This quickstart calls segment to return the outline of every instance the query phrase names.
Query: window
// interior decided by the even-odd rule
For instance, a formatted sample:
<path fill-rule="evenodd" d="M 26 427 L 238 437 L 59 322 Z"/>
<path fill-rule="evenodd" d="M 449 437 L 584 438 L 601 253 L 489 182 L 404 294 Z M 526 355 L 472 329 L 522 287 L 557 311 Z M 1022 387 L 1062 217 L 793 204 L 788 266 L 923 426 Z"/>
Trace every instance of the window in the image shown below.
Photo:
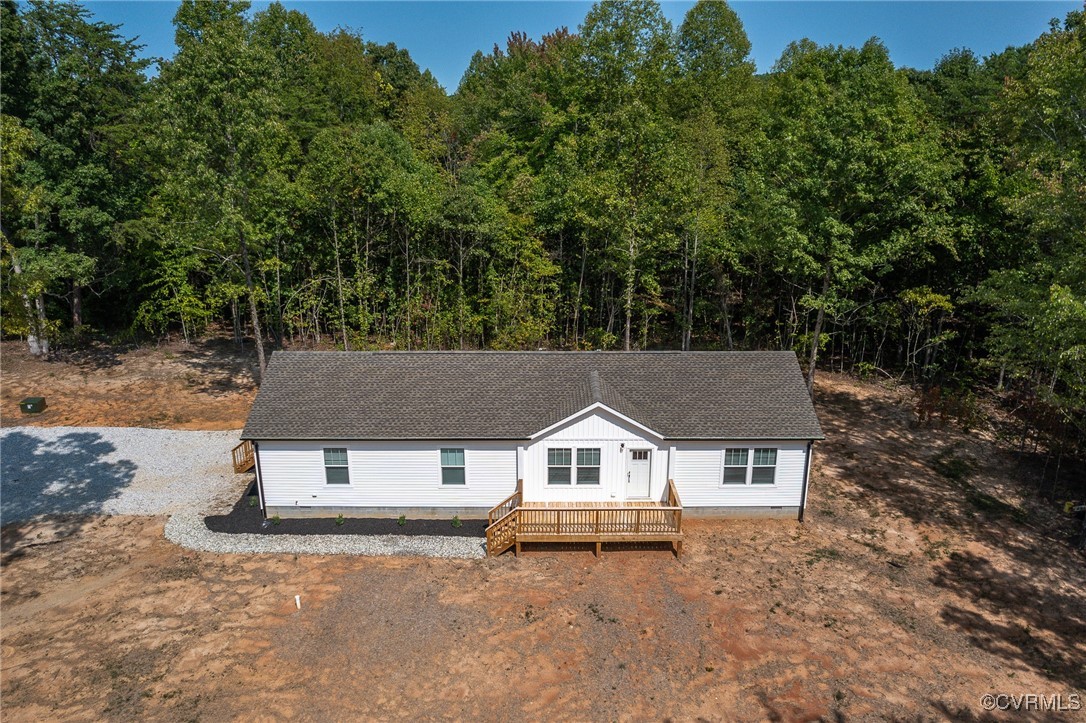
<path fill-rule="evenodd" d="M 724 462 L 723 484 L 728 485 L 745 485 L 747 481 L 748 449 L 725 449 Z"/>
<path fill-rule="evenodd" d="M 598 485 L 600 482 L 600 454 L 601 450 L 598 448 L 579 448 L 577 451 L 577 474 L 576 479 L 578 485 Z"/>
<path fill-rule="evenodd" d="M 548 484 L 557 485 L 567 485 L 571 484 L 571 475 L 572 453 L 571 449 L 567 448 L 548 449 Z"/>
<path fill-rule="evenodd" d="M 650 450 L 632 450 L 632 459 L 636 461 L 645 461 L 649 459 Z"/>
<path fill-rule="evenodd" d="M 751 484 L 774 484 L 775 480 L 775 469 L 777 454 L 777 450 L 772 448 L 754 448 L 753 463 L 751 479 Z"/>
<path fill-rule="evenodd" d="M 734 485 L 773 485 L 775 481 L 775 473 L 778 449 L 773 448 L 729 448 L 724 450 L 724 464 L 722 484 L 727 486 Z"/>
<path fill-rule="evenodd" d="M 465 456 L 464 449 L 444 448 L 440 450 L 442 474 L 442 485 L 466 485 L 465 462 Z"/>
<path fill-rule="evenodd" d="M 325 448 L 323 450 L 326 479 L 326 484 L 350 484 L 349 476 L 347 448 Z"/>

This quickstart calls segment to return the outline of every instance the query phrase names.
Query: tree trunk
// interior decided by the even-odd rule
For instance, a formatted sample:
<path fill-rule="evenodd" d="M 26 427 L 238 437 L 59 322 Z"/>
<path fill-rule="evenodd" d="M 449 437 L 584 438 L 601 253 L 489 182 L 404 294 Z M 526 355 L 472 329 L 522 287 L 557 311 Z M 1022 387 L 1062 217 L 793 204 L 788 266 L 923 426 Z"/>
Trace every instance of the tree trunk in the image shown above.
<path fill-rule="evenodd" d="M 257 352 L 258 364 L 258 384 L 262 383 L 266 367 L 265 353 L 253 280 L 247 240 L 243 229 L 239 229 L 239 243 L 243 264 L 243 268 L 249 299 L 250 310 L 254 333 L 254 339 Z"/>
<path fill-rule="evenodd" d="M 831 266 L 827 261 L 823 281 L 822 292 L 812 336 L 807 379 L 807 387 L 809 395 L 813 398 L 814 385 L 818 352 L 819 340 L 825 314 L 825 305 L 831 277 Z"/>
<path fill-rule="evenodd" d="M 27 337 L 28 347 L 31 354 L 40 357 L 49 354 L 49 342 L 43 332 L 44 328 L 44 302 L 39 294 L 34 304 L 25 292 L 20 293 L 27 314 L 28 332 Z M 12 271 L 16 277 L 23 273 L 16 253 L 12 253 Z"/>
<path fill-rule="evenodd" d="M 72 327 L 74 331 L 78 332 L 81 328 L 83 324 L 83 287 L 78 284 L 73 282 L 72 286 L 71 305 L 71 315 Z"/>
<path fill-rule="evenodd" d="M 345 315 L 343 293 L 343 282 L 340 257 L 340 249 L 337 226 L 333 215 L 332 224 L 333 241 L 336 272 L 338 304 L 342 337 L 345 351 L 350 351 L 350 347 L 345 320 Z"/>
<path fill-rule="evenodd" d="M 688 282 L 682 347 L 683 351 L 689 351 L 691 347 L 693 319 L 693 313 L 696 293 L 697 263 L 699 247 L 699 236 L 695 231 L 692 252 L 690 256 L 690 269 Z"/>
<path fill-rule="evenodd" d="M 632 307 L 635 273 L 635 261 L 634 254 L 636 246 L 632 234 L 629 241 L 628 256 L 628 265 L 626 275 L 624 308 L 625 306 L 625 324 L 624 351 L 631 351 L 631 345 Z"/>
<path fill-rule="evenodd" d="M 234 345 L 239 349 L 243 348 L 243 343 L 242 326 L 240 314 L 240 310 L 237 298 L 233 298 L 231 302 L 232 328 Z"/>

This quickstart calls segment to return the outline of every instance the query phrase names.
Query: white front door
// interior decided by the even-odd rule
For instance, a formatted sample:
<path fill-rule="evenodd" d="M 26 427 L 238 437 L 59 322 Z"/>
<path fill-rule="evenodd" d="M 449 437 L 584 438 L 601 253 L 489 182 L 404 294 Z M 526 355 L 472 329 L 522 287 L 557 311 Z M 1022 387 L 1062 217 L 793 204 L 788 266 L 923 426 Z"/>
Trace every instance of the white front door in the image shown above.
<path fill-rule="evenodd" d="M 645 449 L 628 449 L 627 454 L 627 487 L 626 494 L 627 498 L 648 498 L 650 493 L 650 478 L 651 450 Z"/>

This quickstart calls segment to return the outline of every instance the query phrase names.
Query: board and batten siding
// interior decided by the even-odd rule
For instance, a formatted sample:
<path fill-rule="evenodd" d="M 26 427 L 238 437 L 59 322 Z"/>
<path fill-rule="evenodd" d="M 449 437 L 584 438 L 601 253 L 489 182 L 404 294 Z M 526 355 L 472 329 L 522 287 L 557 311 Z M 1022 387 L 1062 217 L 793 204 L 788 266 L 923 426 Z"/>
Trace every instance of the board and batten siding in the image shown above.
<path fill-rule="evenodd" d="M 668 461 L 668 447 L 663 442 L 601 408 L 570 421 L 526 445 L 523 452 L 522 471 L 524 483 L 524 500 L 535 502 L 559 501 L 586 502 L 614 502 L 626 500 L 626 453 L 630 448 L 652 450 L 649 499 L 660 500 L 666 488 Z M 575 464 L 577 448 L 600 448 L 600 485 L 548 485 L 548 452 L 549 448 L 571 448 Z"/>
<path fill-rule="evenodd" d="M 710 442 L 676 441 L 674 445 L 674 459 L 672 474 L 684 507 L 776 507 L 797 508 L 801 506 L 807 457 L 807 443 L 794 441 Z M 722 485 L 724 448 L 774 448 L 778 450 L 774 485 Z"/>
<path fill-rule="evenodd" d="M 311 507 L 414 508 L 491 508 L 513 493 L 517 478 L 517 446 L 515 442 L 459 441 L 437 442 L 377 441 L 373 442 L 301 441 L 260 441 L 258 448 L 264 503 L 268 508 Z M 465 449 L 466 485 L 441 485 L 440 451 L 442 447 Z M 347 448 L 350 485 L 331 485 L 326 482 L 323 452 L 325 448 Z"/>

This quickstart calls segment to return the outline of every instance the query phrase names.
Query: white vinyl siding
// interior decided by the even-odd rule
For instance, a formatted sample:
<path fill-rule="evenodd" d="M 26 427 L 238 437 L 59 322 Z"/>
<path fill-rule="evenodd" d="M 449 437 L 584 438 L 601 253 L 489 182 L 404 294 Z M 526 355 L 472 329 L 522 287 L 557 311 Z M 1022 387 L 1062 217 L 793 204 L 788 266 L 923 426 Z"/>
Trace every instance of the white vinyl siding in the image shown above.
<path fill-rule="evenodd" d="M 803 441 L 795 442 L 777 442 L 769 440 L 751 442 L 723 442 L 675 441 L 672 474 L 679 494 L 685 507 L 798 507 L 801 503 L 807 444 Z M 745 478 L 743 484 L 724 484 L 725 462 L 737 461 L 739 456 L 726 454 L 729 449 L 748 449 L 746 462 L 751 476 L 754 469 L 772 469 L 773 484 L 747 483 Z M 755 466 L 756 456 L 754 450 L 775 450 L 775 454 L 769 455 L 763 451 L 759 457 L 764 463 L 773 458 L 774 466 Z"/>
<path fill-rule="evenodd" d="M 492 507 L 510 495 L 515 488 L 517 477 L 516 442 L 475 441 L 419 442 L 396 441 L 339 442 L 330 441 L 261 441 L 258 447 L 265 504 L 269 506 L 440 507 Z M 350 485 L 330 485 L 326 484 L 323 448 L 347 448 Z M 465 485 L 443 485 L 440 452 L 442 448 L 464 449 Z"/>

